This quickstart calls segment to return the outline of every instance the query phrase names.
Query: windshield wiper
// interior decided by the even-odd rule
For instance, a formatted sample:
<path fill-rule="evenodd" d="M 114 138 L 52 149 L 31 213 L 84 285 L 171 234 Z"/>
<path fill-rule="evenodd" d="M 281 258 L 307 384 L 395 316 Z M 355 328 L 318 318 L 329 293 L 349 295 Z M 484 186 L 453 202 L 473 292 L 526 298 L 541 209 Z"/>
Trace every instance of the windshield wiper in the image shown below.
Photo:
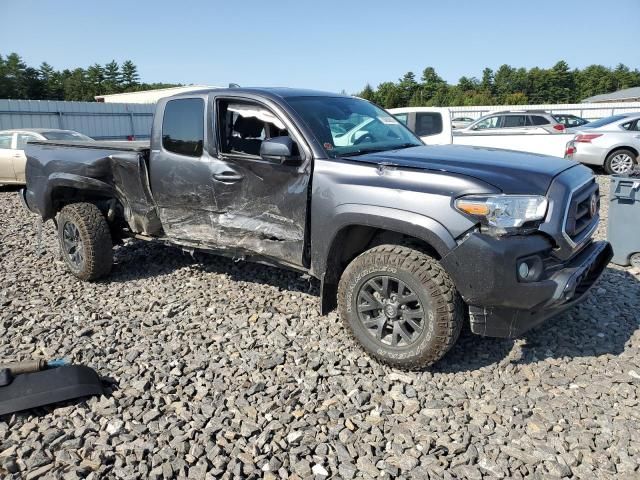
<path fill-rule="evenodd" d="M 422 146 L 419 144 L 409 143 L 406 143 L 399 145 L 389 150 L 396 150 L 413 147 Z"/>
<path fill-rule="evenodd" d="M 399 145 L 393 146 L 389 148 L 382 148 L 362 149 L 354 151 L 341 154 L 339 156 L 343 157 L 347 157 L 354 156 L 371 153 L 376 153 L 388 151 L 398 150 L 406 148 L 419 146 L 421 146 L 413 143 L 405 143 Z"/>
<path fill-rule="evenodd" d="M 338 156 L 345 157 L 355 156 L 359 155 L 371 153 L 376 153 L 380 152 L 387 151 L 387 149 L 361 149 L 363 150 L 358 150 L 341 154 Z"/>

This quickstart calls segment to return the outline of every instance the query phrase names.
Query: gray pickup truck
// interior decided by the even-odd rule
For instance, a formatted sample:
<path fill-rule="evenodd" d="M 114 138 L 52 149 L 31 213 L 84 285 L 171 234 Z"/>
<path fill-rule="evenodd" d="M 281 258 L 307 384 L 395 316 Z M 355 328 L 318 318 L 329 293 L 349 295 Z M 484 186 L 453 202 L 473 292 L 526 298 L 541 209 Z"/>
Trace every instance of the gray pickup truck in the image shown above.
<path fill-rule="evenodd" d="M 389 113 L 359 98 L 295 89 L 228 89 L 203 90 L 160 100 L 156 108 L 150 147 L 126 143 L 32 142 L 27 145 L 27 188 L 20 193 L 27 207 L 45 220 L 54 219 L 63 257 L 73 275 L 88 281 L 107 275 L 112 267 L 112 245 L 126 237 L 163 241 L 186 248 L 215 252 L 299 270 L 318 278 L 321 283 L 321 307 L 323 314 L 337 307 L 341 318 L 364 348 L 379 360 L 401 368 L 422 368 L 438 360 L 453 346 L 465 321 L 475 334 L 512 338 L 582 299 L 604 270 L 612 255 L 609 243 L 591 240 L 599 220 L 599 188 L 590 170 L 571 161 L 511 151 L 458 146 L 427 146 Z"/>

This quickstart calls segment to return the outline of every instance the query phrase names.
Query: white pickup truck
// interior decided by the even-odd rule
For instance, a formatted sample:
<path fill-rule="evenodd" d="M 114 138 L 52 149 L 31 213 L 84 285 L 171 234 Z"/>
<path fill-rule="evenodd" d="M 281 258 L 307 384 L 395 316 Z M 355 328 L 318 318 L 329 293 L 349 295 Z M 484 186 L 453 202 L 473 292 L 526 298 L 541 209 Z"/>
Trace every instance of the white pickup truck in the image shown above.
<path fill-rule="evenodd" d="M 554 156 L 559 157 L 564 157 L 567 145 L 574 137 L 574 133 L 548 133 L 541 129 L 526 130 L 519 128 L 513 133 L 505 133 L 503 128 L 499 134 L 480 131 L 471 134 L 457 135 L 451 127 L 452 112 L 447 108 L 437 107 L 406 107 L 387 110 L 399 120 L 405 124 L 427 144 L 436 145 L 456 144 L 514 150 Z"/>

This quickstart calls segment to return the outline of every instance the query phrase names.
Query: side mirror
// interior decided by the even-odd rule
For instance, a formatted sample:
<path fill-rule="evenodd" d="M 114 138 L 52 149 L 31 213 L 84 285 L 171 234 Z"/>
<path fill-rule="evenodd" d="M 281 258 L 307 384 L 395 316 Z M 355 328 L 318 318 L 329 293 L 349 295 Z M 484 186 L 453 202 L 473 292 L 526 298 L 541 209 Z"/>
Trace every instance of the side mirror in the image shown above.
<path fill-rule="evenodd" d="M 260 155 L 264 160 L 281 164 L 286 164 L 299 163 L 299 157 L 294 157 L 294 143 L 289 136 L 281 136 L 267 139 L 261 142 Z"/>

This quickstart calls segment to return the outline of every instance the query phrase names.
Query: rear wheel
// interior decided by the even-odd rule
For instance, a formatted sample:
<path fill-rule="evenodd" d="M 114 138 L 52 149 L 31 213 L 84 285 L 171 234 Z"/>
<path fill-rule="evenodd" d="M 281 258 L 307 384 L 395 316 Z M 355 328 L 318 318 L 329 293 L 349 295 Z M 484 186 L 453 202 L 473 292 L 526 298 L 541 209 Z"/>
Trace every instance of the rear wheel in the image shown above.
<path fill-rule="evenodd" d="M 112 241 L 108 224 L 103 214 L 95 205 L 88 203 L 75 203 L 64 207 L 58 217 L 58 238 L 63 259 L 72 273 L 81 280 L 95 280 L 109 273 L 111 269 L 113 260 L 112 247 Z"/>
<path fill-rule="evenodd" d="M 636 163 L 636 155 L 632 151 L 625 149 L 621 149 L 613 152 L 608 155 L 605 161 L 604 168 L 608 174 L 624 174 L 631 171 Z"/>
<path fill-rule="evenodd" d="M 355 337 L 368 353 L 384 363 L 403 369 L 415 369 L 429 366 L 444 356 L 457 340 L 463 323 L 462 302 L 451 279 L 435 259 L 420 251 L 405 246 L 391 245 L 381 245 L 363 253 L 350 263 L 339 282 L 338 304 L 341 317 Z"/>

